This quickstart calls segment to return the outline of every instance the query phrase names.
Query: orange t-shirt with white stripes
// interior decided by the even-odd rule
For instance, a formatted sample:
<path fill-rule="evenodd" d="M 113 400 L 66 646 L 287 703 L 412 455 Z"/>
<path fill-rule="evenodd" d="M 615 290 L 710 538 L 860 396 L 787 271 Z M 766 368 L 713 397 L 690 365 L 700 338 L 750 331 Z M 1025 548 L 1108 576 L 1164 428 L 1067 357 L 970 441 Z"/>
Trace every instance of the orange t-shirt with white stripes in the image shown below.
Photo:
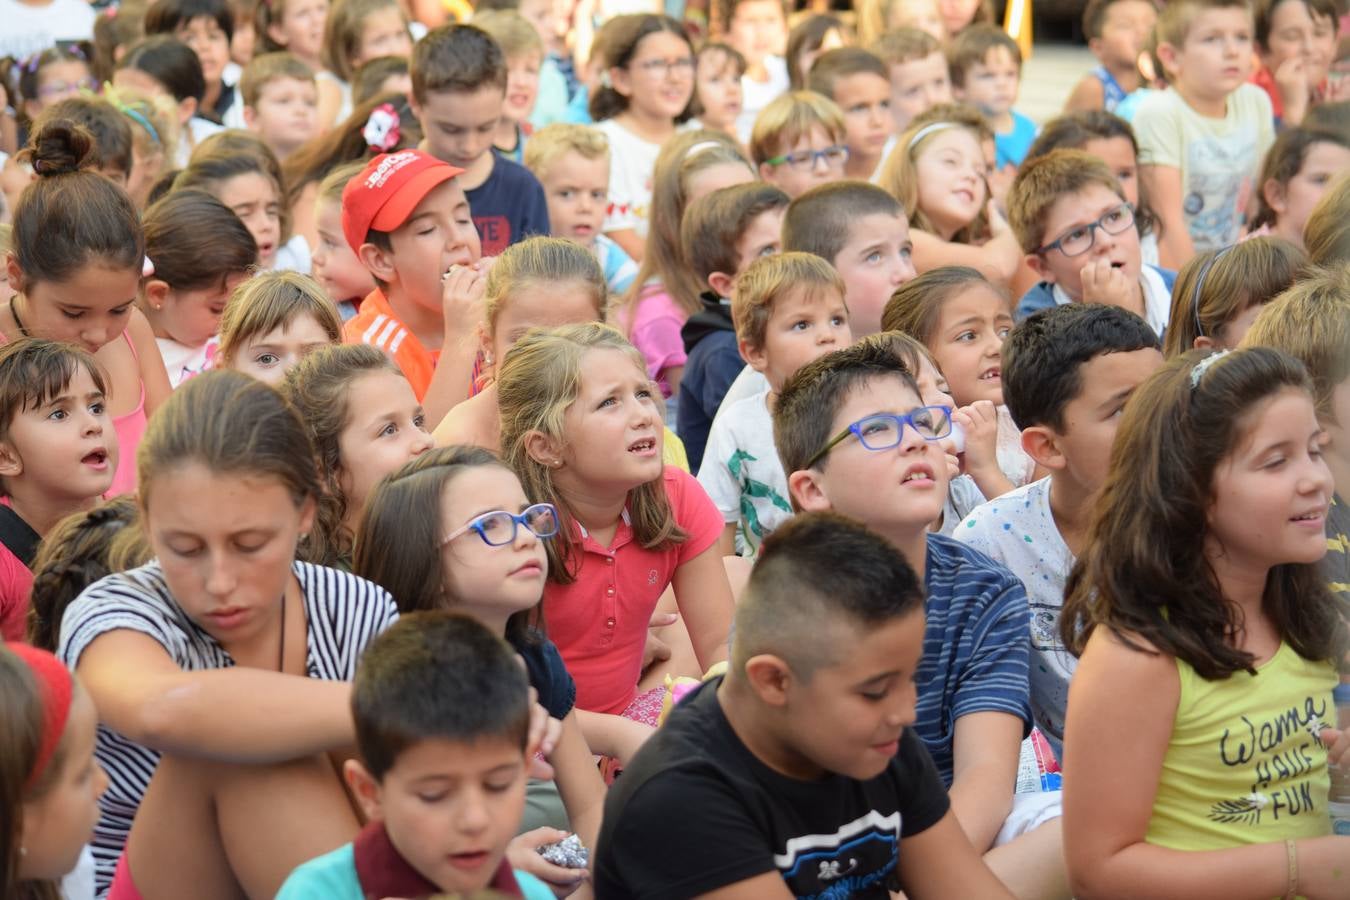
<path fill-rule="evenodd" d="M 408 380 L 418 400 L 423 400 L 435 369 L 438 354 L 426 349 L 412 332 L 396 316 L 382 290 L 377 288 L 364 299 L 357 315 L 343 325 L 343 342 L 354 344 L 359 343 L 369 344 L 383 350 L 400 369 Z"/>

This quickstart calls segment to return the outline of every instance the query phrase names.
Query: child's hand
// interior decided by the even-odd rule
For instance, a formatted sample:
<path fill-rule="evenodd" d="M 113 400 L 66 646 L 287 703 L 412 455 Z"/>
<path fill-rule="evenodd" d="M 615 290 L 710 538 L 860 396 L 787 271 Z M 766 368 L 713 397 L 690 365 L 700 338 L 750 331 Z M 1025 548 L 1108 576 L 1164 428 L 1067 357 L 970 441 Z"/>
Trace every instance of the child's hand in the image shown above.
<path fill-rule="evenodd" d="M 1310 93 L 1308 78 L 1307 63 L 1302 56 L 1294 56 L 1284 61 L 1274 72 L 1274 79 L 1287 112 L 1290 107 L 1300 112 L 1306 109 Z"/>
<path fill-rule="evenodd" d="M 986 203 L 986 213 L 989 221 L 991 236 L 998 236 L 1010 232 L 1010 227 L 1000 211 L 999 203 L 994 195 Z M 999 177 L 995 171 L 991 176 L 990 183 L 991 196 L 993 194 L 993 182 Z"/>
<path fill-rule="evenodd" d="M 998 210 L 1006 210 L 1006 199 L 1012 183 L 1017 174 L 1017 167 L 1010 162 L 1001 169 L 995 168 L 991 170 L 988 179 L 988 185 L 992 200 Z"/>
<path fill-rule="evenodd" d="M 588 869 L 568 869 L 551 863 L 537 852 L 540 847 L 563 840 L 569 836 L 568 832 L 546 827 L 541 827 L 516 836 L 508 845 L 506 855 L 512 868 L 521 870 L 533 875 L 546 883 L 556 897 L 564 898 L 576 891 L 589 875 Z"/>
<path fill-rule="evenodd" d="M 1140 289 L 1138 283 L 1131 283 L 1122 269 L 1113 267 L 1107 259 L 1097 259 L 1085 265 L 1080 274 L 1083 295 L 1082 302 L 1106 305 L 1132 310 L 1139 307 Z"/>
<path fill-rule="evenodd" d="M 996 470 L 998 466 L 997 456 L 998 419 L 996 406 L 990 400 L 980 400 L 968 406 L 957 409 L 953 414 L 953 418 L 965 432 L 965 450 L 964 461 L 966 470 L 973 475 L 989 470 Z"/>
<path fill-rule="evenodd" d="M 1322 744 L 1327 748 L 1328 756 L 1328 765 L 1345 768 L 1350 765 L 1350 728 L 1343 731 L 1331 728 L 1325 728 L 1320 731 L 1318 736 Z"/>
<path fill-rule="evenodd" d="M 487 271 L 493 261 L 489 258 L 467 265 L 452 265 L 442 280 L 442 303 L 444 335 L 450 339 L 471 337 L 484 318 L 484 295 Z"/>

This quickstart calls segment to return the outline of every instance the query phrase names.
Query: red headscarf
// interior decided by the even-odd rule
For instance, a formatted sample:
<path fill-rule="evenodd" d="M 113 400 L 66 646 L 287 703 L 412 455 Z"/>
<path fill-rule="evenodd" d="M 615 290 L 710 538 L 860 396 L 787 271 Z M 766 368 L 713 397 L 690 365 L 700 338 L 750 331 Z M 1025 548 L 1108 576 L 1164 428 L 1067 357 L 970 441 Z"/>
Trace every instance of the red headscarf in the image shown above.
<path fill-rule="evenodd" d="M 72 700 L 73 680 L 67 668 L 51 653 L 23 643 L 6 643 L 6 648 L 26 664 L 38 685 L 43 710 L 41 739 L 37 756 L 25 783 L 25 790 L 31 789 L 40 779 L 46 770 L 58 746 L 65 729 Z"/>

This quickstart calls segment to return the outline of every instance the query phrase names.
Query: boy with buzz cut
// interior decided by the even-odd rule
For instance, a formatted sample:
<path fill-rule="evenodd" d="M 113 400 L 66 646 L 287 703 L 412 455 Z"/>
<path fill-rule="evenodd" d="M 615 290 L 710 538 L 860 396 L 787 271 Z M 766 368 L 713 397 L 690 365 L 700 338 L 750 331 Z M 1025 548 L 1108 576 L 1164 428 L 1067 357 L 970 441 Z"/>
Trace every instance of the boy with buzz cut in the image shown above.
<path fill-rule="evenodd" d="M 1036 136 L 1037 130 L 1034 121 L 1012 109 L 1017 100 L 1022 64 L 1021 51 L 1016 41 L 1001 28 L 990 24 L 973 24 L 954 37 L 948 49 L 948 59 L 954 96 L 960 101 L 975 107 L 985 116 L 994 134 L 997 171 L 1008 173 L 1020 166 Z"/>
<path fill-rule="evenodd" d="M 1026 163 L 1012 183 L 1007 200 L 1009 225 L 1025 254 L 1026 265 L 1042 278 L 1016 304 L 1015 318 L 1020 321 L 1038 310 L 1073 303 L 1094 303 L 1120 307 L 1143 317 L 1160 338 L 1166 328 L 1171 314 L 1171 295 L 1176 273 L 1144 264 L 1133 207 L 1128 202 L 1118 181 L 1102 159 L 1079 150 L 1058 149 Z"/>
<path fill-rule="evenodd" d="M 808 73 L 808 88 L 832 99 L 843 112 L 849 157 L 845 167 L 845 175 L 850 179 L 874 180 L 895 139 L 894 123 L 891 113 L 891 86 L 887 66 L 876 56 L 863 48 L 846 47 L 830 50 L 818 57 Z"/>
<path fill-rule="evenodd" d="M 682 248 L 690 268 L 705 289 L 700 295 L 702 309 L 689 317 L 680 333 L 687 356 L 679 394 L 678 429 L 688 455 L 691 470 L 698 473 L 711 425 L 730 387 L 746 365 L 738 346 L 730 300 L 740 274 L 755 260 L 781 251 L 781 224 L 790 200 L 779 188 L 758 181 L 717 190 L 690 205 L 681 224 Z"/>
<path fill-rule="evenodd" d="M 369 822 L 351 843 L 299 866 L 283 884 L 277 900 L 363 900 L 368 897 L 423 897 L 442 894 L 465 895 L 488 889 L 528 900 L 549 900 L 554 894 L 534 876 L 512 869 L 504 855 L 521 822 L 528 778 L 530 706 L 527 675 L 515 654 L 504 641 L 469 616 L 438 611 L 410 613 L 373 640 L 360 658 L 352 688 L 352 707 L 359 758 L 344 763 L 344 778 Z"/>
<path fill-rule="evenodd" d="M 377 155 L 343 188 L 341 224 L 345 239 L 377 285 L 362 303 L 359 312 L 343 325 L 344 342 L 372 344 L 385 352 L 406 376 L 429 421 L 438 422 L 452 406 L 468 396 L 476 350 L 473 337 L 487 273 L 480 260 L 479 236 L 470 218 L 469 205 L 458 179 L 463 172 L 417 149 Z"/>
<path fill-rule="evenodd" d="M 1150 94 L 1140 102 L 1132 120 L 1139 144 L 1140 181 L 1160 222 L 1159 253 L 1161 265 L 1177 270 L 1196 252 L 1225 247 L 1237 241 L 1250 202 L 1257 168 L 1274 139 L 1272 105 L 1264 90 L 1248 82 L 1253 62 L 1253 16 L 1247 0 L 1173 0 L 1161 10 L 1155 30 L 1157 58 L 1171 89 Z"/>
<path fill-rule="evenodd" d="M 888 67 L 891 90 L 890 103 L 894 134 L 899 135 L 907 129 L 915 117 L 937 105 L 953 102 L 949 68 L 941 44 L 930 33 L 914 28 L 898 28 L 883 34 L 869 49 Z"/>
<path fill-rule="evenodd" d="M 792 897 L 888 897 L 902 889 L 910 900 L 1011 898 L 962 837 L 932 762 L 909 726 L 915 717 L 914 679 L 924 643 L 923 589 L 902 555 L 878 535 L 843 517 L 819 513 L 796 517 L 768 537 L 738 604 L 727 673 L 698 687 L 675 708 L 666 724 L 647 741 L 609 793 L 595 860 L 594 883 L 597 900 L 646 900 L 711 896 L 728 900 L 788 900 Z"/>
<path fill-rule="evenodd" d="M 1350 266 L 1324 268 L 1297 283 L 1264 307 L 1242 341 L 1242 347 L 1265 346 L 1278 349 L 1300 360 L 1311 376 L 1318 419 L 1328 438 L 1320 451 L 1333 477 L 1335 491 L 1326 519 L 1327 553 L 1322 562 L 1329 588 L 1350 611 Z"/>
<path fill-rule="evenodd" d="M 544 191 L 552 236 L 571 240 L 587 248 L 597 257 L 612 295 L 621 296 L 628 291 L 638 271 L 638 265 L 619 245 L 601 231 L 607 206 L 610 165 L 610 149 L 607 137 L 595 128 L 574 124 L 556 123 L 540 128 L 525 145 L 524 165 L 540 182 Z"/>
<path fill-rule="evenodd" d="M 836 512 L 864 523 L 899 551 L 924 584 L 926 617 L 922 658 L 913 676 L 918 693 L 914 727 L 936 765 L 965 836 L 1001 880 L 1019 896 L 1068 898 L 1057 817 L 1049 818 L 1059 794 L 1014 794 L 1021 746 L 1032 725 L 1029 697 L 1030 614 L 1025 589 L 1013 574 L 983 554 L 929 529 L 945 508 L 949 476 L 944 442 L 952 433 L 949 407 L 925 406 L 913 377 L 885 342 L 863 341 L 805 364 L 784 386 L 774 410 L 775 443 L 786 473 L 794 509 Z"/>
<path fill-rule="evenodd" d="M 247 129 L 256 133 L 281 161 L 318 134 L 318 96 L 314 72 L 295 55 L 283 51 L 255 56 L 243 70 L 239 85 L 243 108 L 243 120 Z"/>
<path fill-rule="evenodd" d="M 507 64 L 502 49 L 484 30 L 471 25 L 451 25 L 433 29 L 414 46 L 410 69 L 413 92 L 409 103 L 425 134 L 420 149 L 462 170 L 462 183 L 481 242 L 484 255 L 495 256 L 512 244 L 534 234 L 550 234 L 546 200 L 540 183 L 523 166 L 499 156 L 492 147 L 503 113 L 507 83 Z"/>
<path fill-rule="evenodd" d="M 1157 20 L 1158 8 L 1151 0 L 1089 0 L 1083 12 L 1082 27 L 1089 48 L 1099 63 L 1076 84 L 1065 105 L 1065 113 L 1092 110 L 1114 112 L 1122 100 L 1142 86 L 1138 62 Z"/>
<path fill-rule="evenodd" d="M 792 514 L 786 475 L 774 445 L 772 412 L 783 385 L 802 365 L 852 342 L 842 280 L 830 264 L 811 253 L 788 252 L 754 261 L 737 279 L 731 309 L 740 355 L 766 379 L 765 390 L 736 401 L 713 423 L 697 478 L 721 513 L 726 526 L 722 538 L 722 555 L 754 556 L 765 537 Z"/>
<path fill-rule="evenodd" d="M 978 507 L 953 531 L 953 537 L 1008 568 L 1026 586 L 1031 612 L 1031 707 L 1035 722 L 1057 754 L 1061 754 L 1069 683 L 1077 662 L 1064 648 L 1059 628 L 1065 582 L 1086 541 L 1095 496 L 1105 480 L 1120 411 L 1138 385 L 1164 362 L 1157 334 L 1138 315 L 1109 305 L 1069 304 L 1039 311 L 1014 329 L 1002 347 L 1004 400 L 1022 434 L 1022 448 L 1049 474 Z"/>

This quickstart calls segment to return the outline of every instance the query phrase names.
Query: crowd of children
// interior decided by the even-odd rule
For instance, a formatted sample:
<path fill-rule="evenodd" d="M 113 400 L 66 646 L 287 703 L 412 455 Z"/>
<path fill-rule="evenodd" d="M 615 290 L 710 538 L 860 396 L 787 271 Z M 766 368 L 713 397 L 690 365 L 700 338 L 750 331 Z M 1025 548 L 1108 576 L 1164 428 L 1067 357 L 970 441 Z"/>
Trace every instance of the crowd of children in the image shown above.
<path fill-rule="evenodd" d="M 1081 32 L 1097 63 L 1067 90 L 1063 114 L 1038 123 L 1018 109 L 1025 47 L 999 27 L 989 0 L 863 0 L 834 9 L 783 0 L 600 0 L 0 0 L 0 648 L 0 896 L 25 900 L 432 897 L 725 898 L 1347 898 L 1349 894 L 1350 731 L 1350 116 L 1350 10 L 1339 0 L 1088 0 Z"/>

